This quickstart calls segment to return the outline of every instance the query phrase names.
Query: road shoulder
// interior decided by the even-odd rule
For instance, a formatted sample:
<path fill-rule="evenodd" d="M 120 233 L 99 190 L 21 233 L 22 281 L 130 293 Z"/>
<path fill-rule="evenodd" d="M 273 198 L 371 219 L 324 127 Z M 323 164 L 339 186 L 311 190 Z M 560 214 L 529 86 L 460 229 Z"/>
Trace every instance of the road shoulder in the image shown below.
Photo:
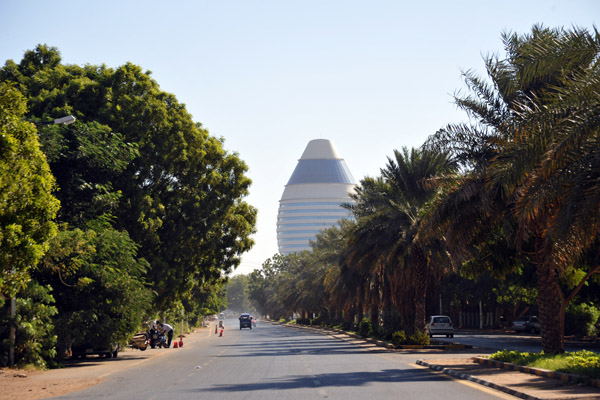
<path fill-rule="evenodd" d="M 84 360 L 67 361 L 64 368 L 41 371 L 33 371 L 13 369 L 0 369 L 0 398 L 4 400 L 35 400 L 58 396 L 84 389 L 102 382 L 109 376 L 129 368 L 137 367 L 148 359 L 166 355 L 170 352 L 179 351 L 185 351 L 185 346 L 210 337 L 211 328 L 201 328 L 183 337 L 184 348 L 180 350 L 172 348 L 168 349 L 149 349 L 142 351 L 131 349 L 125 349 L 120 352 L 117 359 L 105 359 L 97 357 L 90 357 Z"/>

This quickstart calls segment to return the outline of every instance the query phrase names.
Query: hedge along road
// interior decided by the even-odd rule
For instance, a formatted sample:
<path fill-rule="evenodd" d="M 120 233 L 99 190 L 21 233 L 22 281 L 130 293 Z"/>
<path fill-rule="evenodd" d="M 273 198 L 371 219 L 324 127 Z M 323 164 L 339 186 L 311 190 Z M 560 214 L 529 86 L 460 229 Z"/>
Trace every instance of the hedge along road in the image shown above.
<path fill-rule="evenodd" d="M 319 334 L 259 322 L 257 328 L 240 330 L 235 320 L 227 321 L 223 338 L 214 333 L 213 326 L 203 338 L 186 343 L 182 349 L 146 350 L 162 352 L 159 357 L 151 357 L 140 363 L 107 375 L 105 381 L 95 386 L 60 397 L 64 399 L 94 398 L 121 399 L 187 399 L 191 398 L 214 399 L 309 399 L 320 398 L 337 399 L 360 398 L 429 398 L 434 394 L 444 393 L 444 399 L 455 400 L 513 398 L 503 394 L 433 373 L 413 364 L 423 353 L 384 352 Z"/>

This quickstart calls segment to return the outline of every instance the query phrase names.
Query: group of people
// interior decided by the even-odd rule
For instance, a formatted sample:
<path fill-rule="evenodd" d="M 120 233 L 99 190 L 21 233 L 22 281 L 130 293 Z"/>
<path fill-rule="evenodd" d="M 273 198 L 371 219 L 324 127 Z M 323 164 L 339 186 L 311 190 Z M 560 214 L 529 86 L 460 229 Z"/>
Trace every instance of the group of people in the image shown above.
<path fill-rule="evenodd" d="M 167 339 L 167 347 L 169 347 L 170 348 L 174 332 L 173 327 L 166 323 L 163 323 L 159 320 L 157 320 L 152 322 L 152 328 L 165 335 Z"/>

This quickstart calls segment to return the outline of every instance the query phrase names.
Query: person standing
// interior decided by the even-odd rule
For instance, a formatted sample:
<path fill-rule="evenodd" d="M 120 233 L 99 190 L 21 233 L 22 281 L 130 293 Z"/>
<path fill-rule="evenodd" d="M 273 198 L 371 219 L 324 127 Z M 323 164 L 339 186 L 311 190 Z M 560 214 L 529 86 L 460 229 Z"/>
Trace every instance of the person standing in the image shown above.
<path fill-rule="evenodd" d="M 171 348 L 170 347 L 174 332 L 173 327 L 166 323 L 160 323 L 160 321 L 158 326 L 160 331 L 164 333 L 167 337 L 167 347 Z"/>

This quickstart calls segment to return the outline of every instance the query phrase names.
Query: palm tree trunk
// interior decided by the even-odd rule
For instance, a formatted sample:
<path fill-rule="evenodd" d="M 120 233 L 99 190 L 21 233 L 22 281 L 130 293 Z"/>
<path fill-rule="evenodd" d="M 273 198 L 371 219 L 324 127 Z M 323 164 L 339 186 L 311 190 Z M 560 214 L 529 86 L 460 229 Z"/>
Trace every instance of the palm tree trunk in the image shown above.
<path fill-rule="evenodd" d="M 357 302 L 357 319 L 356 324 L 360 324 L 360 323 L 364 317 L 364 306 L 365 288 L 365 284 L 361 283 L 359 286 Z"/>
<path fill-rule="evenodd" d="M 561 307 L 561 301 L 562 293 L 558 283 L 558 278 L 556 269 L 550 258 L 549 253 L 546 249 L 545 240 L 540 234 L 536 238 L 536 256 L 537 266 L 536 271 L 538 290 L 538 301 L 539 313 L 542 341 L 542 346 L 545 353 L 554 354 L 564 353 L 564 311 Z"/>
<path fill-rule="evenodd" d="M 422 250 L 418 249 L 415 256 L 415 262 L 414 281 L 415 297 L 414 301 L 415 309 L 415 313 L 414 332 L 424 332 L 426 325 L 426 302 L 428 281 L 426 272 L 427 266 L 427 261 Z"/>
<path fill-rule="evenodd" d="M 380 299 L 380 279 L 379 274 L 377 271 L 374 275 L 374 281 L 371 287 L 370 304 L 370 318 L 374 331 L 379 325 L 379 321 Z"/>
<path fill-rule="evenodd" d="M 393 329 L 392 312 L 392 293 L 390 285 L 388 278 L 384 275 L 382 279 L 383 283 L 382 285 L 383 309 L 383 324 L 385 329 Z"/>

